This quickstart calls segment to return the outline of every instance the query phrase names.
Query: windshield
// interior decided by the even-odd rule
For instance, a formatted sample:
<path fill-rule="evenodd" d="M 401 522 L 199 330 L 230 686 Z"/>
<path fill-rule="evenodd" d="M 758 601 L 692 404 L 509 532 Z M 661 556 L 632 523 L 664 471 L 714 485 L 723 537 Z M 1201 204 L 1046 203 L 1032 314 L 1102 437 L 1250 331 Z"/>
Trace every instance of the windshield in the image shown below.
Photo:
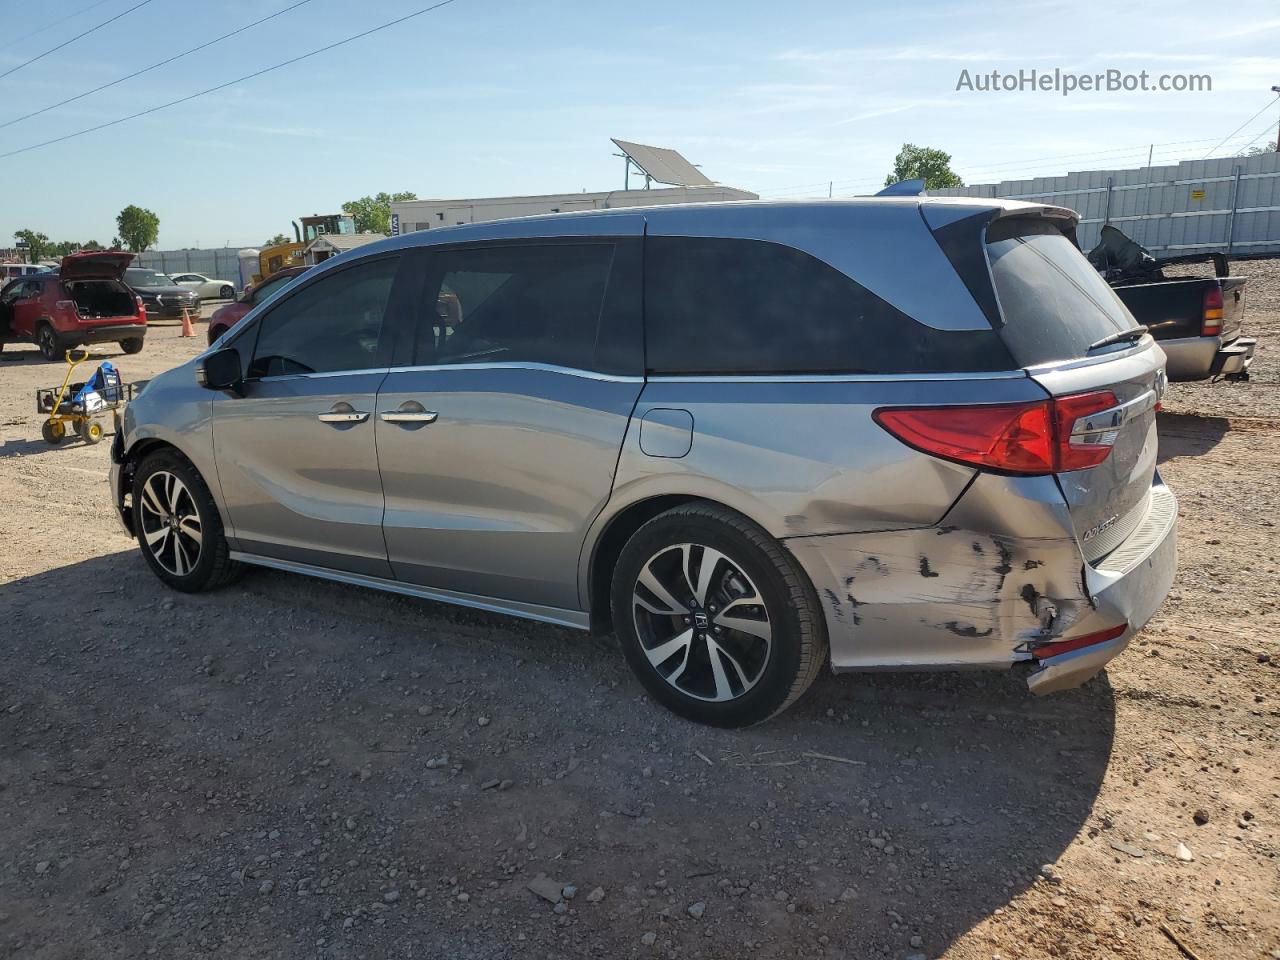
<path fill-rule="evenodd" d="M 1095 342 L 1136 325 L 1131 315 L 1075 245 L 1052 223 L 1042 220 L 1012 218 L 992 224 L 987 233 L 987 254 L 1004 323 L 1001 335 L 1018 365 L 1025 366 L 1084 357 Z M 1123 350 L 1133 345 L 1122 341 L 1110 349 Z"/>
<path fill-rule="evenodd" d="M 148 269 L 136 268 L 130 268 L 125 271 L 125 282 L 131 286 L 174 286 L 174 281 L 168 275 Z"/>

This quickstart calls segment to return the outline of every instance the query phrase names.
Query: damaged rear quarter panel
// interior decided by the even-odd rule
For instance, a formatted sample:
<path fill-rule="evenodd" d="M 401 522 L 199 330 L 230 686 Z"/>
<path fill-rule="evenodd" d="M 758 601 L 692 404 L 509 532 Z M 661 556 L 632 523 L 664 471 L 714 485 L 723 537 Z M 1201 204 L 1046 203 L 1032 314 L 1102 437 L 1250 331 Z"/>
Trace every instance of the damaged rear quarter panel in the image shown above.
<path fill-rule="evenodd" d="M 1002 477 L 981 473 L 939 525 L 912 529 L 787 539 L 786 544 L 809 573 L 825 605 L 834 669 L 1000 667 L 1031 658 L 1017 649 L 1028 641 L 1062 633 L 1091 611 L 1083 580 L 1084 561 L 1074 536 L 1066 503 L 1052 477 Z"/>

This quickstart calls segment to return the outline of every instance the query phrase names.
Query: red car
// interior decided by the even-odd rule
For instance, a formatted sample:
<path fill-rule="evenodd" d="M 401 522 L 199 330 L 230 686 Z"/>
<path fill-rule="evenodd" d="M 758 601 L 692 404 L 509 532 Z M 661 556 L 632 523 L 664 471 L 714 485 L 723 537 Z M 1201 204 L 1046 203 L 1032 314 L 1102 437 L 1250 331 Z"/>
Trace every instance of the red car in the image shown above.
<path fill-rule="evenodd" d="M 0 289 L 0 348 L 7 343 L 35 343 L 46 360 L 61 360 L 67 348 L 114 341 L 127 353 L 136 354 L 142 350 L 147 327 L 142 300 L 120 279 L 135 255 L 118 251 L 79 252 L 65 257 L 59 270 L 27 275 L 13 280 Z"/>
<path fill-rule="evenodd" d="M 239 299 L 218 309 L 213 314 L 209 322 L 207 334 L 209 345 L 237 323 L 249 312 L 310 268 L 307 264 L 281 269 L 256 285 L 248 287 Z"/>

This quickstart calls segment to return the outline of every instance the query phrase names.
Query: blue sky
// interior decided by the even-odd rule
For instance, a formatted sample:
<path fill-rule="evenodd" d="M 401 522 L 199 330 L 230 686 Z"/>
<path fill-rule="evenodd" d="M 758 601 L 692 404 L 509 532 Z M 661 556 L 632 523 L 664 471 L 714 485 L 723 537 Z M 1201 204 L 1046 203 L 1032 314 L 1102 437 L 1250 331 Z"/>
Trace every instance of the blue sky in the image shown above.
<path fill-rule="evenodd" d="M 457 0 L 439 10 L 332 52 L 176 107 L 81 138 L 0 160 L 0 246 L 8 245 L 14 230 L 30 227 L 57 239 L 110 241 L 116 212 L 131 202 L 153 209 L 161 219 L 160 248 L 258 244 L 300 215 L 337 210 L 342 201 L 382 190 L 412 190 L 422 197 L 467 197 L 619 188 L 623 161 L 612 156 L 611 136 L 677 148 L 717 181 L 771 195 L 844 194 L 874 191 L 903 141 L 942 147 L 968 183 L 1146 162 L 1147 144 L 1156 143 L 1156 162 L 1200 157 L 1267 103 L 1280 74 L 1280 8 L 1271 0 L 1242 0 L 1216 5 L 1169 0 L 1159 5 L 1032 0 L 1016 3 L 910 2 L 863 7 L 846 1 L 714 3 Z M 260 27 L 75 104 L 0 129 L 1 154 L 219 84 L 425 6 L 428 0 L 315 0 Z M 96 86 L 282 8 L 296 0 L 155 0 L 0 82 L 0 123 Z M 959 72 L 1056 68 L 1087 74 L 1105 70 L 1210 73 L 1214 88 L 1208 93 L 957 93 Z M 0 73 L 139 2 L 112 0 L 20 39 L 89 5 L 93 0 L 0 0 Z M 1280 120 L 1277 104 L 1217 152 L 1224 155 Z"/>

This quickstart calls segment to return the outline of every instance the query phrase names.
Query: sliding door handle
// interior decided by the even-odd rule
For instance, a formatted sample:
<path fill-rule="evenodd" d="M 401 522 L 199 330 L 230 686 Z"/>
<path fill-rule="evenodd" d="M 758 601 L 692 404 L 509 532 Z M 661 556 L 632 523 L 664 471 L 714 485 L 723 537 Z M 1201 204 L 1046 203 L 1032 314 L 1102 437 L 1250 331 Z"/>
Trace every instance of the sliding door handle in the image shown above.
<path fill-rule="evenodd" d="M 436 422 L 439 413 L 432 411 L 398 410 L 381 413 L 380 417 L 383 421 L 391 423 L 426 424 Z"/>

